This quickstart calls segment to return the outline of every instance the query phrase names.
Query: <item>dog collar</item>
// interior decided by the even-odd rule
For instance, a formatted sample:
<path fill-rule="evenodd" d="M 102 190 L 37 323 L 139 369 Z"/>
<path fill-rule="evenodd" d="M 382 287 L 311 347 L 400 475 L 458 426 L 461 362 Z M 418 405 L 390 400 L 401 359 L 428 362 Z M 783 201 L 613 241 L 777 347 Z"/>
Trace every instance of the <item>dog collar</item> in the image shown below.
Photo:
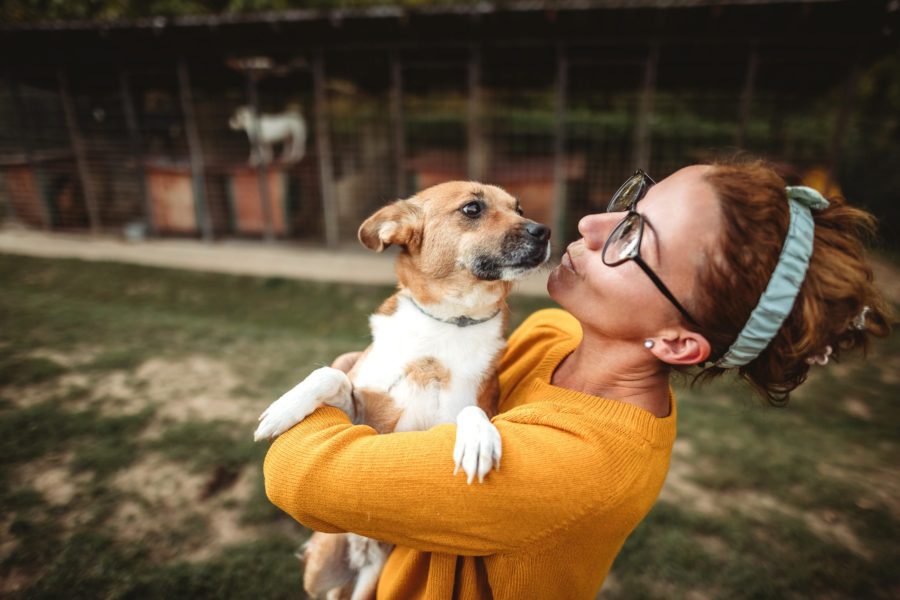
<path fill-rule="evenodd" d="M 474 319 L 464 315 L 447 319 L 443 319 L 431 314 L 425 310 L 416 302 L 410 297 L 406 298 L 421 312 L 427 316 L 437 321 L 454 325 L 458 327 L 466 327 L 483 323 L 493 319 L 500 313 L 500 309 L 488 317 L 480 319 Z"/>

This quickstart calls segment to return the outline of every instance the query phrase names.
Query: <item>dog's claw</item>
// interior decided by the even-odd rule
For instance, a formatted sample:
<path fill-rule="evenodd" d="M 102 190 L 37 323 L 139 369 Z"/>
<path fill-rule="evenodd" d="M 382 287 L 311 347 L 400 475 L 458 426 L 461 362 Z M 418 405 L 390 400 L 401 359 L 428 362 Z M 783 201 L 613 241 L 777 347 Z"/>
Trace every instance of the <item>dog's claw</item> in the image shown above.
<path fill-rule="evenodd" d="M 502 449 L 501 439 L 498 431 L 488 418 L 484 411 L 474 405 L 462 409 L 457 417 L 457 434 L 453 454 L 455 467 L 454 476 L 458 473 L 460 466 L 464 470 L 467 476 L 467 484 L 471 484 L 475 477 L 481 484 L 492 468 L 498 468 Z"/>

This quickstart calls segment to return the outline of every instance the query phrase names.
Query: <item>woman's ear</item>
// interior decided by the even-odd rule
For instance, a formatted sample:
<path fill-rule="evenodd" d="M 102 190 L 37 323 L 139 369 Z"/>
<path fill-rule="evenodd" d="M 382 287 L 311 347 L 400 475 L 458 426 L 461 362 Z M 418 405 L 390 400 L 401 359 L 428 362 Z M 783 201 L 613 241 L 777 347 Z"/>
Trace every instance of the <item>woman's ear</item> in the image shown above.
<path fill-rule="evenodd" d="M 650 351 L 662 362 L 674 365 L 690 365 L 703 363 L 709 356 L 711 351 L 711 345 L 703 335 L 683 328 L 665 332 L 653 339 L 654 343 Z"/>
<path fill-rule="evenodd" d="M 377 252 L 383 251 L 388 245 L 395 244 L 406 246 L 410 250 L 416 250 L 420 246 L 423 229 L 422 209 L 411 200 L 399 200 L 380 209 L 366 220 L 360 227 L 358 231 L 358 237 L 362 244 L 368 248 Z"/>

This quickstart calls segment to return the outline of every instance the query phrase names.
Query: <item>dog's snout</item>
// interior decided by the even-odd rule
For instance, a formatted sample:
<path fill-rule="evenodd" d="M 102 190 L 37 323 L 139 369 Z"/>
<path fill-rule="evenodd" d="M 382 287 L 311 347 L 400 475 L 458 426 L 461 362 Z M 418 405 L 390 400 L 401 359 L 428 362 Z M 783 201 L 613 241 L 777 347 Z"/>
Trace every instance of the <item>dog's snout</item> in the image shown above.
<path fill-rule="evenodd" d="M 535 222 L 526 223 L 525 229 L 528 234 L 541 242 L 546 242 L 550 237 L 551 231 L 549 227 Z"/>

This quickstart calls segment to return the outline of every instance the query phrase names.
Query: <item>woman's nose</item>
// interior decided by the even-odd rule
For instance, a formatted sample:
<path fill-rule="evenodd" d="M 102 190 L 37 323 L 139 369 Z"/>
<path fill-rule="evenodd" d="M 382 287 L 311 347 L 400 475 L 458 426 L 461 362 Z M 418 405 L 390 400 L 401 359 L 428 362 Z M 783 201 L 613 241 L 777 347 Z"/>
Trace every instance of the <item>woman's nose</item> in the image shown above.
<path fill-rule="evenodd" d="M 601 249 L 615 223 L 615 215 L 604 213 L 586 215 L 578 222 L 578 230 L 584 239 L 587 247 L 592 250 L 597 250 Z"/>

